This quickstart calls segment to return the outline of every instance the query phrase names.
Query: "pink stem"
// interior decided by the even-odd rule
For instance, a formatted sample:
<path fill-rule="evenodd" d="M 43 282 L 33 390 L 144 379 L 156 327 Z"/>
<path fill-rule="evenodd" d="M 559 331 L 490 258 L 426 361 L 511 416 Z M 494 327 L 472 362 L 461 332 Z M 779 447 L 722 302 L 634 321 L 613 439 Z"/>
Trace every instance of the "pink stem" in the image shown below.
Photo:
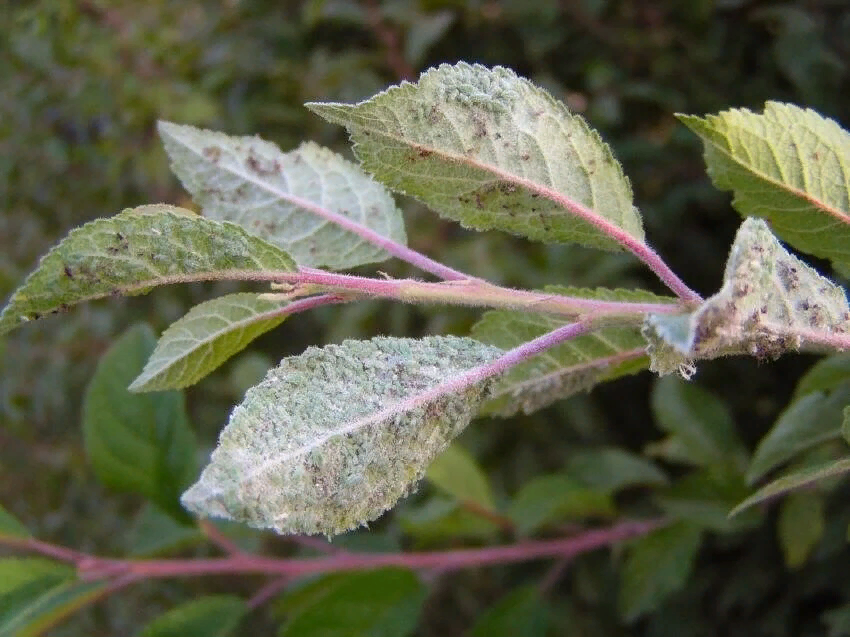
<path fill-rule="evenodd" d="M 218 530 L 213 523 L 208 520 L 199 520 L 198 525 L 204 536 L 223 551 L 228 554 L 234 555 L 239 554 L 246 554 L 247 552 L 240 547 L 233 541 Z"/>
<path fill-rule="evenodd" d="M 422 270 L 445 280 L 465 280 L 474 278 L 466 274 L 442 264 L 402 244 L 396 242 L 344 216 L 311 201 L 291 194 L 273 190 L 275 195 L 328 221 L 362 238 L 392 255 Z"/>
<path fill-rule="evenodd" d="M 447 571 L 549 558 L 567 558 L 648 533 L 664 524 L 659 520 L 624 522 L 616 526 L 588 531 L 578 536 L 549 540 L 532 540 L 511 545 L 421 553 L 366 554 L 344 553 L 318 558 L 286 559 L 282 560 L 249 555 L 236 555 L 215 559 L 163 560 L 127 561 L 127 572 L 137 576 L 152 578 L 163 578 L 234 573 L 260 573 L 296 576 L 310 574 L 390 567 L 417 569 L 438 569 Z"/>
<path fill-rule="evenodd" d="M 277 280 L 293 284 L 312 284 L 336 289 L 340 294 L 347 291 L 374 297 L 390 298 L 404 302 L 430 302 L 530 310 L 542 312 L 550 312 L 574 316 L 581 313 L 616 314 L 677 313 L 684 310 L 679 303 L 650 303 L 607 301 L 505 288 L 478 280 L 459 282 L 428 283 L 411 279 L 380 279 L 335 273 L 311 268 L 300 268 L 298 272 L 284 272 L 276 273 Z"/>
<path fill-rule="evenodd" d="M 491 173 L 503 181 L 511 183 L 538 194 L 557 204 L 577 217 L 585 221 L 618 243 L 648 266 L 678 297 L 685 301 L 698 301 L 702 300 L 700 295 L 691 289 L 678 277 L 652 248 L 643 241 L 633 236 L 592 209 L 577 201 L 549 187 L 518 176 L 488 164 L 465 157 L 458 161 Z"/>

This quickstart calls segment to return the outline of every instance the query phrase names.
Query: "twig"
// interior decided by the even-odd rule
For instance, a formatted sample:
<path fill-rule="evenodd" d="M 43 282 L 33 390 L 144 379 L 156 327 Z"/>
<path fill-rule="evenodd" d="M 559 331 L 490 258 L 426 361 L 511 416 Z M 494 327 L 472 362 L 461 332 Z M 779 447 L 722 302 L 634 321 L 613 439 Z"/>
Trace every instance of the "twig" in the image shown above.
<path fill-rule="evenodd" d="M 274 597 L 286 587 L 290 583 L 291 578 L 287 576 L 282 576 L 272 580 L 259 589 L 248 601 L 246 605 L 249 609 L 253 610 L 261 606 Z"/>
<path fill-rule="evenodd" d="M 28 541 L 18 538 L 0 537 L 0 544 L 45 555 L 77 564 L 81 576 L 89 580 L 106 577 L 118 577 L 129 582 L 147 578 L 195 577 L 204 575 L 261 573 L 294 576 L 329 572 L 371 569 L 392 566 L 414 569 L 436 569 L 448 571 L 549 558 L 571 558 L 577 555 L 651 532 L 664 524 L 664 520 L 655 519 L 643 521 L 628 521 L 609 527 L 593 529 L 567 538 L 525 541 L 510 545 L 418 553 L 357 553 L 345 552 L 314 558 L 273 558 L 241 553 L 221 558 L 201 559 L 124 560 L 100 558 L 39 541 Z"/>
<path fill-rule="evenodd" d="M 438 283 L 425 282 L 412 279 L 380 279 L 342 274 L 309 268 L 302 268 L 296 272 L 275 272 L 263 273 L 265 278 L 296 285 L 305 285 L 307 292 L 327 291 L 338 294 L 353 293 L 367 297 L 384 298 L 413 303 L 438 303 L 545 312 L 571 317 L 592 313 L 599 315 L 639 315 L 641 320 L 646 313 L 671 314 L 682 312 L 687 307 L 681 303 L 643 303 L 608 301 L 506 288 L 481 280 L 449 281 Z"/>

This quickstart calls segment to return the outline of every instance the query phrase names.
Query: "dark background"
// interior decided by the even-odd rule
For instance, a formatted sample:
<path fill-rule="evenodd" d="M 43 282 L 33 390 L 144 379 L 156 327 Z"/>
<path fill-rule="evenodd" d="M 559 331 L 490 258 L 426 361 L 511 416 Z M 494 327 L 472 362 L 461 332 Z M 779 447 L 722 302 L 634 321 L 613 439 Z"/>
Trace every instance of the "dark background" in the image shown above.
<path fill-rule="evenodd" d="M 585 115 L 611 145 L 631 178 L 650 241 L 687 283 L 706 295 L 718 288 L 726 253 L 739 221 L 726 194 L 713 190 L 705 175 L 699 141 L 673 118 L 675 112 L 702 114 L 733 107 L 761 108 L 765 100 L 793 101 L 850 125 L 850 5 L 847 1 L 649 0 L 549 0 L 378 2 L 323 2 L 152 0 L 137 2 L 35 0 L 2 3 L 0 19 L 0 298 L 7 298 L 45 251 L 75 225 L 137 205 L 162 201 L 191 205 L 168 167 L 154 128 L 158 118 L 239 134 L 259 134 L 287 150 L 307 138 L 347 153 L 344 131 L 323 123 L 300 105 L 309 100 L 359 100 L 433 65 L 461 60 L 510 66 Z M 86 466 L 79 427 L 80 397 L 98 359 L 114 337 L 134 321 L 145 320 L 161 331 L 195 303 L 236 287 L 217 284 L 162 290 L 141 298 L 94 303 L 15 332 L 0 344 L 0 501 L 44 538 L 101 554 L 122 554 L 139 501 L 102 490 Z M 841 602 L 841 595 L 823 592 L 838 565 L 815 564 L 793 577 L 782 570 L 771 528 L 764 527 L 734 554 L 723 550 L 722 540 L 704 546 L 696 575 L 666 617 L 694 617 L 687 634 L 797 635 L 826 633 L 818 613 Z M 502 492 L 510 492 L 531 475 L 558 468 L 569 448 L 605 442 L 635 450 L 660 437 L 647 407 L 652 376 L 645 372 L 526 418 L 477 421 L 464 438 Z M 190 410 L 200 438 L 210 446 L 233 404 L 281 356 L 318 344 L 377 334 L 414 335 L 466 331 L 477 315 L 467 310 L 397 306 L 375 302 L 323 309 L 293 318 L 188 392 Z M 511 285 L 536 288 L 548 283 L 661 288 L 631 258 L 557 245 L 540 245 L 496 233 L 471 234 L 404 200 L 412 247 L 468 272 Z M 783 408 L 798 376 L 813 359 L 791 356 L 769 365 L 744 359 L 702 365 L 696 382 L 725 397 L 748 444 L 758 440 Z M 540 575 L 534 567 L 464 574 L 441 586 L 426 610 L 421 635 L 459 634 L 480 610 L 517 582 Z M 82 615 L 54 634 L 121 634 L 187 594 L 185 585 L 160 583 L 134 588 Z M 587 635 L 619 635 L 604 601 L 581 596 L 581 570 L 611 571 L 603 555 L 585 560 L 558 590 Z M 735 587 L 748 589 L 753 603 L 723 616 L 711 610 Z M 191 590 L 239 590 L 240 582 L 192 582 Z M 641 634 L 671 635 L 651 619 L 640 624 Z M 381 269 L 397 276 L 409 273 L 402 264 L 384 264 Z"/>

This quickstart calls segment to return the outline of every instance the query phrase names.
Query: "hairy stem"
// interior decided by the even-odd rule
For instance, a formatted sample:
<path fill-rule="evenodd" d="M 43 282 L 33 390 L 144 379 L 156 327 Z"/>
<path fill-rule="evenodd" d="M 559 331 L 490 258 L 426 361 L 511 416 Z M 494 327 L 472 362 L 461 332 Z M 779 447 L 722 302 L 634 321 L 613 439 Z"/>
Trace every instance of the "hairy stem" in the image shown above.
<path fill-rule="evenodd" d="M 386 298 L 409 303 L 437 303 L 544 312 L 574 318 L 582 314 L 613 315 L 623 315 L 641 318 L 647 313 L 666 314 L 682 312 L 687 307 L 677 303 L 641 303 L 604 301 L 506 288 L 480 280 L 451 281 L 440 283 L 423 282 L 412 279 L 378 279 L 341 274 L 308 268 L 302 268 L 297 272 L 277 272 L 277 280 L 291 284 L 305 286 L 307 292 L 352 293 L 367 297 Z"/>

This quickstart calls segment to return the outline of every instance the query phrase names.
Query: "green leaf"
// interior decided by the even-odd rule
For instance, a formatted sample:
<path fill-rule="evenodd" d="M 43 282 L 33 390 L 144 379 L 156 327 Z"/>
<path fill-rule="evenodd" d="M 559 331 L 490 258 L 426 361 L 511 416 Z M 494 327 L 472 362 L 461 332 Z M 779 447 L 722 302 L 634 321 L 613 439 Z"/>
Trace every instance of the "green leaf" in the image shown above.
<path fill-rule="evenodd" d="M 537 586 L 520 586 L 503 597 L 494 605 L 485 611 L 476 621 L 469 633 L 469 637 L 545 637 L 548 624 L 548 607 Z"/>
<path fill-rule="evenodd" d="M 476 370 L 500 357 L 504 352 L 467 338 L 430 337 L 419 340 L 377 337 L 369 341 L 350 341 L 321 348 L 308 348 L 302 355 L 284 359 L 262 382 L 248 392 L 242 404 L 235 409 L 200 480 L 182 496 L 184 505 L 199 515 L 224 517 L 284 533 L 315 533 L 336 534 L 373 520 L 410 491 L 429 465 L 468 424 L 494 382 L 492 378 L 479 381 Z M 466 373 L 471 373 L 463 389 L 457 390 L 453 384 Z"/>
<path fill-rule="evenodd" d="M 730 518 L 755 505 L 793 490 L 798 489 L 828 478 L 842 475 L 850 471 L 850 458 L 844 458 L 836 461 L 832 460 L 789 473 L 769 483 L 738 504 L 729 514 Z"/>
<path fill-rule="evenodd" d="M 700 387 L 672 376 L 658 379 L 652 392 L 651 405 L 656 424 L 664 431 L 674 435 L 684 456 L 690 464 L 706 467 L 728 468 L 743 473 L 747 464 L 747 452 L 737 433 L 734 421 L 724 402 Z"/>
<path fill-rule="evenodd" d="M 138 637 L 224 637 L 233 633 L 242 618 L 248 611 L 247 605 L 241 598 L 230 595 L 209 595 L 182 604 L 157 617 L 137 633 Z"/>
<path fill-rule="evenodd" d="M 502 528 L 493 521 L 465 508 L 456 500 L 438 496 L 427 499 L 424 503 L 413 505 L 409 504 L 400 509 L 396 517 L 405 535 L 413 539 L 417 548 L 433 544 L 444 547 L 447 539 L 460 540 L 473 540 L 487 542 L 495 541 Z"/>
<path fill-rule="evenodd" d="M 446 217 L 476 229 L 500 229 L 541 241 L 572 242 L 609 250 L 623 249 L 611 236 L 612 229 L 627 234 L 641 243 L 644 239 L 640 216 L 633 203 L 632 189 L 610 149 L 587 123 L 544 90 L 504 68 L 459 63 L 453 66 L 445 64 L 424 73 L 417 84 L 403 83 L 358 104 L 310 103 L 306 106 L 328 121 L 345 126 L 351 134 L 355 152 L 365 169 L 391 188 L 413 196 Z"/>
<path fill-rule="evenodd" d="M 779 540 L 787 566 L 792 569 L 796 569 L 804 565 L 809 556 L 823 535 L 825 526 L 825 503 L 823 498 L 820 494 L 795 492 L 789 495 L 780 506 L 777 528 Z"/>
<path fill-rule="evenodd" d="M 635 541 L 628 550 L 628 555 L 621 572 L 621 587 L 618 603 L 621 616 L 628 622 L 633 622 L 641 616 L 656 609 L 668 596 L 683 588 L 692 571 L 694 561 L 700 547 L 702 532 L 699 527 L 683 522 L 679 522 L 656 531 Z"/>
<path fill-rule="evenodd" d="M 640 456 L 616 447 L 583 450 L 571 455 L 565 467 L 567 473 L 587 486 L 612 493 L 634 486 L 665 486 L 669 483 L 666 474 L 650 461 Z"/>
<path fill-rule="evenodd" d="M 762 219 L 747 218 L 740 226 L 727 261 L 722 288 L 692 313 L 683 315 L 647 315 L 643 333 L 649 343 L 648 350 L 652 359 L 651 369 L 662 375 L 678 371 L 687 377 L 694 372 L 686 370 L 694 361 L 741 354 L 755 356 L 761 359 L 773 359 L 788 351 L 808 350 L 820 352 L 830 350 L 829 337 L 850 332 L 850 310 L 843 289 L 830 281 L 781 246 Z"/>
<path fill-rule="evenodd" d="M 27 538 L 32 536 L 27 528 L 0 505 L 0 536 L 19 538 Z"/>
<path fill-rule="evenodd" d="M 586 487 L 569 476 L 562 474 L 552 474 L 538 477 L 526 482 L 512 500 L 508 508 L 507 515 L 515 522 L 518 533 L 525 535 L 530 534 L 548 524 L 566 520 L 613 516 L 616 511 L 609 492 Z"/>
<path fill-rule="evenodd" d="M 841 434 L 845 441 L 850 445 L 850 406 L 843 408 L 842 415 Z"/>
<path fill-rule="evenodd" d="M 741 474 L 733 471 L 721 471 L 713 469 L 695 471 L 680 479 L 669 489 L 655 495 L 659 506 L 669 518 L 690 523 L 701 528 L 722 533 L 729 533 L 754 528 L 763 522 L 763 517 L 760 511 L 754 510 L 733 519 L 729 518 L 728 513 L 748 492 L 747 486 Z"/>
<path fill-rule="evenodd" d="M 439 455 L 428 468 L 426 474 L 427 479 L 439 489 L 461 502 L 471 502 L 489 510 L 495 509 L 495 502 L 488 478 L 471 454 L 456 442 Z"/>
<path fill-rule="evenodd" d="M 822 614 L 821 617 L 823 623 L 827 624 L 829 628 L 828 637 L 845 637 L 850 634 L 850 604 L 845 604 Z"/>
<path fill-rule="evenodd" d="M 568 341 L 508 370 L 494 393 L 494 397 L 484 405 L 485 413 L 506 417 L 510 417 L 518 412 L 531 413 L 576 393 L 588 390 L 600 383 L 645 369 L 649 361 L 644 352 L 647 343 L 642 336 L 640 328 L 636 327 L 608 327 Z M 512 348 L 566 324 L 571 321 L 549 315 L 525 312 L 491 311 L 484 314 L 481 320 L 472 327 L 471 337 L 504 349 Z M 671 302 L 675 300 L 640 291 L 599 289 L 593 290 L 554 286 L 547 286 L 545 292 L 598 300 L 643 303 Z"/>
<path fill-rule="evenodd" d="M 287 302 L 270 300 L 257 293 L 239 293 L 224 296 L 202 303 L 194 307 L 182 318 L 171 325 L 161 336 L 153 353 L 141 373 L 129 387 L 130 391 L 148 391 L 168 389 L 178 389 L 194 384 L 244 348 L 254 339 L 276 327 L 285 319 Z"/>
<path fill-rule="evenodd" d="M 128 329 L 112 346 L 101 359 L 85 394 L 83 406 L 83 432 L 87 456 L 98 478 L 106 485 L 119 491 L 142 494 L 176 519 L 185 523 L 191 520 L 179 505 L 179 495 L 196 473 L 196 444 L 186 413 L 183 394 L 176 392 L 164 392 L 153 394 L 133 394 L 127 391 L 126 386 L 136 377 L 154 348 L 155 338 L 150 326 L 139 324 Z"/>
<path fill-rule="evenodd" d="M 850 403 L 850 384 L 846 384 L 827 395 L 822 392 L 813 392 L 793 401 L 781 414 L 771 429 L 761 440 L 754 453 L 746 475 L 748 483 L 752 485 L 774 468 L 804 451 L 822 443 L 840 438 L 844 407 Z"/>
<path fill-rule="evenodd" d="M 342 269 L 385 260 L 391 255 L 350 229 L 339 225 L 339 221 L 356 226 L 400 244 L 407 244 L 403 218 L 389 192 L 354 164 L 329 150 L 308 141 L 289 153 L 282 153 L 276 145 L 256 137 L 236 137 L 188 126 L 160 121 L 158 129 L 174 171 L 208 218 L 236 222 L 250 232 L 286 250 L 303 266 Z"/>
<path fill-rule="evenodd" d="M 106 582 L 85 582 L 74 579 L 74 572 L 71 567 L 41 558 L 8 558 L 0 560 L 0 637 L 34 637 L 55 626 L 69 615 L 98 598 L 106 591 Z"/>
<path fill-rule="evenodd" d="M 779 236 L 799 250 L 847 264 L 850 241 L 850 135 L 834 121 L 823 117 L 813 110 L 776 102 L 766 102 L 763 114 L 756 114 L 746 109 L 733 109 L 703 118 L 680 115 L 679 119 L 703 140 L 708 171 L 716 187 L 734 192 L 733 205 L 742 216 L 752 215 L 766 218 Z"/>
<path fill-rule="evenodd" d="M 278 608 L 286 614 L 286 621 L 281 627 L 278 637 L 329 637 L 337 635 L 348 637 L 404 637 L 411 634 L 416 627 L 423 602 L 427 595 L 427 589 L 412 572 L 402 569 L 387 568 L 373 571 L 335 574 L 322 577 L 303 588 L 294 591 L 280 601 Z"/>
<path fill-rule="evenodd" d="M 172 517 L 163 513 L 161 509 L 147 502 L 136 516 L 129 531 L 125 536 L 125 546 L 128 553 L 135 557 L 164 555 L 203 542 L 205 538 L 198 527 L 179 523 Z"/>
<path fill-rule="evenodd" d="M 796 385 L 794 397 L 799 398 L 807 394 L 817 391 L 826 392 L 834 389 L 846 381 L 850 381 L 850 354 L 843 353 L 823 358 L 810 367 Z"/>
<path fill-rule="evenodd" d="M 274 272 L 293 271 L 296 265 L 285 252 L 248 233 L 237 225 L 208 220 L 182 209 L 160 204 L 128 209 L 113 218 L 95 220 L 70 232 L 68 236 L 43 257 L 36 269 L 13 295 L 0 316 L 0 336 L 25 322 L 68 310 L 72 305 L 113 295 L 145 294 L 153 286 L 196 281 L 231 279 L 271 280 Z"/>

